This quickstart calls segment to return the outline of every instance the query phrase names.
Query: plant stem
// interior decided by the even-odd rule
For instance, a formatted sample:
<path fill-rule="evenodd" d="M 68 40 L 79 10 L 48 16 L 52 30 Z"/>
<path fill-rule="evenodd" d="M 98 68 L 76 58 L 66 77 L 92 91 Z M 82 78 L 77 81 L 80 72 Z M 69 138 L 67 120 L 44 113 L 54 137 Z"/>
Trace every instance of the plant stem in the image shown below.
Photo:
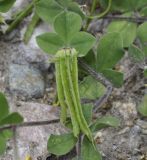
<path fill-rule="evenodd" d="M 6 33 L 8 33 L 12 31 L 24 18 L 25 17 L 31 13 L 34 5 L 34 1 L 31 2 L 31 3 L 26 6 L 26 7 L 16 18 L 10 25 L 6 31 Z"/>
<path fill-rule="evenodd" d="M 96 6 L 96 0 L 93 0 L 93 2 L 90 14 L 91 15 L 87 16 L 87 20 L 86 25 L 84 29 L 86 31 L 87 30 L 90 23 L 92 19 L 99 19 L 106 15 L 109 11 L 111 7 L 112 0 L 109 0 L 108 5 L 105 11 L 99 14 L 100 15 L 92 16 L 92 15 Z"/>
<path fill-rule="evenodd" d="M 24 35 L 24 40 L 25 44 L 27 44 L 31 37 L 36 26 L 39 22 L 40 18 L 39 17 L 35 12 L 34 14 L 31 21 L 28 26 Z"/>
<path fill-rule="evenodd" d="M 101 18 L 106 15 L 109 11 L 111 7 L 112 0 L 110 0 L 108 1 L 108 5 L 106 9 L 106 10 L 98 15 L 94 16 L 86 16 L 90 19 L 92 19 Z"/>
<path fill-rule="evenodd" d="M 16 128 L 27 127 L 39 126 L 43 125 L 47 125 L 55 123 L 59 123 L 61 121 L 58 119 L 52 119 L 54 120 L 46 121 L 39 121 L 25 122 L 20 124 L 14 125 L 9 125 L 2 127 L 0 127 L 0 132 L 4 130 Z"/>

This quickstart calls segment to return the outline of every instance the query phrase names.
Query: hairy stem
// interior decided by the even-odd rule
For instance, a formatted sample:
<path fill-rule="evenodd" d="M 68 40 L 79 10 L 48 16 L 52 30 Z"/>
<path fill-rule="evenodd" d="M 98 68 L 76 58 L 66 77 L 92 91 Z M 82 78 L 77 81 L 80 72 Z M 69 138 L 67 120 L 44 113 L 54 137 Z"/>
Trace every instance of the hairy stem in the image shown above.
<path fill-rule="evenodd" d="M 39 22 L 40 18 L 39 17 L 35 12 L 34 14 L 31 21 L 28 26 L 24 35 L 24 42 L 27 44 L 29 41 L 31 37 L 36 26 Z"/>
<path fill-rule="evenodd" d="M 25 17 L 31 13 L 34 5 L 34 1 L 32 2 L 26 6 L 26 7 L 16 18 L 10 25 L 6 31 L 6 33 L 8 33 L 12 31 Z"/>

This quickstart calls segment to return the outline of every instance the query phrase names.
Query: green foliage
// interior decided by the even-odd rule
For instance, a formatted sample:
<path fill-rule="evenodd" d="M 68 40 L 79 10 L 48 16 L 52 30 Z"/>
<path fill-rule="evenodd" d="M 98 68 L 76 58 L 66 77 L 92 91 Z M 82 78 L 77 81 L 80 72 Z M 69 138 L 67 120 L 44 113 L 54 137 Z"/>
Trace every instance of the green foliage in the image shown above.
<path fill-rule="evenodd" d="M 18 124 L 22 122 L 23 120 L 22 116 L 19 114 L 15 112 L 13 113 L 9 113 L 9 106 L 7 101 L 3 93 L 0 92 L 0 128 L 4 126 L 2 125 Z M 4 130 L 0 131 L 0 155 L 3 154 L 6 148 L 6 142 L 8 139 L 12 137 L 12 132 L 9 130 Z"/>
<path fill-rule="evenodd" d="M 133 45 L 132 44 L 129 48 L 128 52 L 130 57 L 135 61 L 133 62 L 139 62 L 144 60 L 145 58 L 144 52 L 139 48 L 137 46 Z"/>
<path fill-rule="evenodd" d="M 132 22 L 124 21 L 114 21 L 110 23 L 107 29 L 109 33 L 110 32 L 119 32 L 123 40 L 123 47 L 129 47 L 130 45 L 131 44 L 132 44 L 136 37 L 137 24 Z"/>
<path fill-rule="evenodd" d="M 106 90 L 104 86 L 100 83 L 98 82 L 90 76 L 86 76 L 88 77 L 84 77 L 83 81 L 79 84 L 80 97 L 82 98 L 89 99 L 95 99 L 102 96 L 105 92 Z"/>
<path fill-rule="evenodd" d="M 69 47 L 73 48 L 74 47 L 78 52 L 78 56 L 85 56 L 94 44 L 95 43 L 95 39 L 91 34 L 84 32 L 79 32 L 80 29 L 82 25 L 82 21 L 81 17 L 77 14 L 73 12 L 64 12 L 60 14 L 59 14 L 54 21 L 54 27 L 57 34 L 53 33 L 46 33 L 41 35 L 37 37 L 37 42 L 40 47 L 41 48 L 47 53 L 55 54 L 57 51 L 58 50 L 62 48 Z"/>
<path fill-rule="evenodd" d="M 109 80 L 114 86 L 119 88 L 120 87 L 123 85 L 123 81 L 124 77 L 123 73 L 110 69 L 104 69 L 102 72 L 107 79 L 109 79 Z"/>
<path fill-rule="evenodd" d="M 82 144 L 81 152 L 81 156 L 83 160 L 102 160 L 101 154 L 99 153 L 98 149 L 94 148 L 94 147 L 86 137 L 85 136 Z"/>
<path fill-rule="evenodd" d="M 147 30 L 147 22 L 145 22 L 139 26 L 137 30 L 137 35 L 141 43 L 143 51 L 144 51 L 145 55 L 147 55 L 147 38 L 146 34 Z"/>
<path fill-rule="evenodd" d="M 7 12 L 12 6 L 16 0 L 0 0 L 0 12 Z"/>
<path fill-rule="evenodd" d="M 114 33 L 108 33 L 101 37 L 101 39 L 99 41 L 97 51 L 97 62 L 98 68 L 97 66 L 98 71 L 101 71 L 102 73 L 102 70 L 110 68 L 113 68 L 123 56 L 124 55 L 123 48 L 123 42 L 120 34 L 116 32 L 112 32 Z"/>
<path fill-rule="evenodd" d="M 54 22 L 54 28 L 57 34 L 62 38 L 65 43 L 65 44 L 69 45 L 68 44 L 76 33 L 79 32 L 80 28 L 81 28 L 82 20 L 80 16 L 79 15 L 72 12 L 63 12 L 63 13 L 56 17 L 55 21 Z"/>
<path fill-rule="evenodd" d="M 138 0 L 140 1 L 136 0 L 122 0 L 124 1 L 113 0 L 112 3 L 111 10 L 114 11 L 124 12 L 129 11 L 134 11 L 139 9 L 146 5 L 147 5 L 147 1 L 145 0 Z M 108 6 L 108 1 L 106 0 L 100 0 L 101 5 L 106 8 L 107 4 Z"/>
<path fill-rule="evenodd" d="M 4 137 L 3 138 L 3 134 L 2 136 L 0 132 L 0 155 L 1 155 L 5 152 L 6 148 L 6 141 Z"/>
<path fill-rule="evenodd" d="M 70 11 L 77 13 L 83 17 L 84 16 L 78 4 L 74 2 L 73 2 L 70 0 L 63 1 L 61 0 L 62 1 L 56 0 L 41 0 L 37 3 L 36 4 L 36 9 L 37 13 L 45 22 L 49 23 L 53 23 L 57 15 L 67 10 Z"/>
<path fill-rule="evenodd" d="M 101 118 L 96 120 L 91 126 L 92 127 L 90 127 L 93 132 L 98 131 L 101 129 L 108 127 L 118 127 L 120 124 L 119 120 L 117 118 L 110 116 L 105 116 Z"/>
<path fill-rule="evenodd" d="M 38 44 L 43 51 L 47 53 L 54 54 L 60 49 L 62 48 L 64 43 L 63 42 L 61 38 L 55 33 L 44 33 L 44 34 L 37 36 L 37 37 L 36 39 Z"/>
<path fill-rule="evenodd" d="M 67 153 L 72 150 L 75 145 L 77 141 L 77 137 L 76 139 L 75 136 L 71 133 L 67 133 L 69 134 L 55 135 L 51 135 L 48 141 L 48 143 L 47 147 L 49 152 L 51 153 L 60 156 L 58 155 L 63 155 Z"/>
<path fill-rule="evenodd" d="M 147 95 L 145 95 L 140 105 L 139 104 L 139 109 L 138 109 L 140 113 L 144 116 L 147 116 Z"/>
<path fill-rule="evenodd" d="M 85 118 L 85 119 L 89 125 L 90 122 L 91 124 L 92 118 L 92 114 L 93 104 L 89 104 L 91 103 L 87 104 L 83 104 L 82 106 L 83 114 Z"/>

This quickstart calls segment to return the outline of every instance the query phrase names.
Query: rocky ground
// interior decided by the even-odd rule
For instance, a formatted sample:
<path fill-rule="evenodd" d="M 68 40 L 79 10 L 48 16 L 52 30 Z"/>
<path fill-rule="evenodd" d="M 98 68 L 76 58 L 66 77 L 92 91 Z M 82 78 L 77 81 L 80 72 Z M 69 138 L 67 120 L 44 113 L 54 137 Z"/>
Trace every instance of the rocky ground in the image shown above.
<path fill-rule="evenodd" d="M 22 114 L 26 122 L 33 121 L 51 120 L 59 117 L 59 108 L 50 106 L 55 98 L 56 93 L 54 70 L 52 66 L 49 62 L 51 58 L 39 49 L 35 41 L 35 37 L 40 34 L 47 31 L 52 31 L 46 24 L 39 24 L 34 33 L 28 45 L 25 45 L 22 40 L 27 21 L 27 18 L 20 26 L 18 29 L 14 30 L 11 34 L 4 36 L 0 35 L 0 90 L 6 94 L 12 111 L 17 111 Z M 137 107 L 143 96 L 146 90 L 145 87 L 146 81 L 143 77 L 142 70 L 139 65 L 135 66 L 126 54 L 122 61 L 118 65 L 119 69 L 125 73 L 125 79 L 124 86 L 118 89 L 114 88 L 111 96 L 107 104 L 102 108 L 101 108 L 97 114 L 98 116 L 111 115 L 118 117 L 121 121 L 120 127 L 116 129 L 108 128 L 97 133 L 97 137 L 99 140 L 99 147 L 104 160 L 147 160 L 147 119 L 143 119 L 137 112 Z M 46 160 L 57 159 L 49 157 L 46 147 L 47 140 L 50 134 L 60 134 L 66 130 L 59 124 L 52 124 L 47 126 L 31 127 L 19 128 L 16 133 L 17 147 L 20 159 L 24 160 L 24 157 L 28 154 L 32 156 L 34 160 Z M 14 158 L 13 140 L 8 143 L 7 151 L 4 157 L 0 157 L 0 160 L 13 160 Z M 102 26 L 107 25 L 108 22 L 97 21 L 99 22 L 93 22 L 90 29 L 95 34 L 101 34 L 101 30 Z M 64 160 L 71 159 L 64 157 Z"/>

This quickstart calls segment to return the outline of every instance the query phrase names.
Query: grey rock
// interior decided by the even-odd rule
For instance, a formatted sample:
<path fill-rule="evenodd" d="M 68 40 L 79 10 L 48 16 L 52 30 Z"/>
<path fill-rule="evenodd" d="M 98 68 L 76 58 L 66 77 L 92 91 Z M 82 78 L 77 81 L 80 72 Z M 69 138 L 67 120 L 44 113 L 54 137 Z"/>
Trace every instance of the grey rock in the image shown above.
<path fill-rule="evenodd" d="M 16 144 L 18 152 L 19 159 L 16 160 L 24 160 L 26 156 L 26 155 L 30 155 L 34 160 L 38 160 L 37 159 L 39 156 L 41 160 L 46 160 L 46 158 L 49 154 L 47 150 L 47 141 L 51 133 L 52 134 L 60 134 L 64 132 L 66 132 L 65 128 L 58 123 L 54 124 L 44 125 L 39 126 L 35 126 L 27 127 L 17 128 L 16 137 L 17 142 Z M 26 122 L 39 121 L 48 121 L 53 119 L 57 119 L 57 111 L 55 107 L 51 107 L 51 106 L 39 103 L 31 102 L 25 102 L 19 101 L 19 108 L 17 105 L 14 101 L 9 101 L 9 103 L 13 109 L 12 110 L 18 111 L 24 118 L 25 123 Z M 8 149 L 2 160 L 12 160 L 14 156 L 13 145 L 13 141 L 11 141 L 8 145 L 10 149 Z"/>
<path fill-rule="evenodd" d="M 16 91 L 16 93 L 30 98 L 33 97 L 38 98 L 43 96 L 45 87 L 44 78 L 40 71 L 37 69 L 31 66 L 27 65 L 11 64 L 9 67 L 9 88 L 10 92 L 14 94 Z"/>

